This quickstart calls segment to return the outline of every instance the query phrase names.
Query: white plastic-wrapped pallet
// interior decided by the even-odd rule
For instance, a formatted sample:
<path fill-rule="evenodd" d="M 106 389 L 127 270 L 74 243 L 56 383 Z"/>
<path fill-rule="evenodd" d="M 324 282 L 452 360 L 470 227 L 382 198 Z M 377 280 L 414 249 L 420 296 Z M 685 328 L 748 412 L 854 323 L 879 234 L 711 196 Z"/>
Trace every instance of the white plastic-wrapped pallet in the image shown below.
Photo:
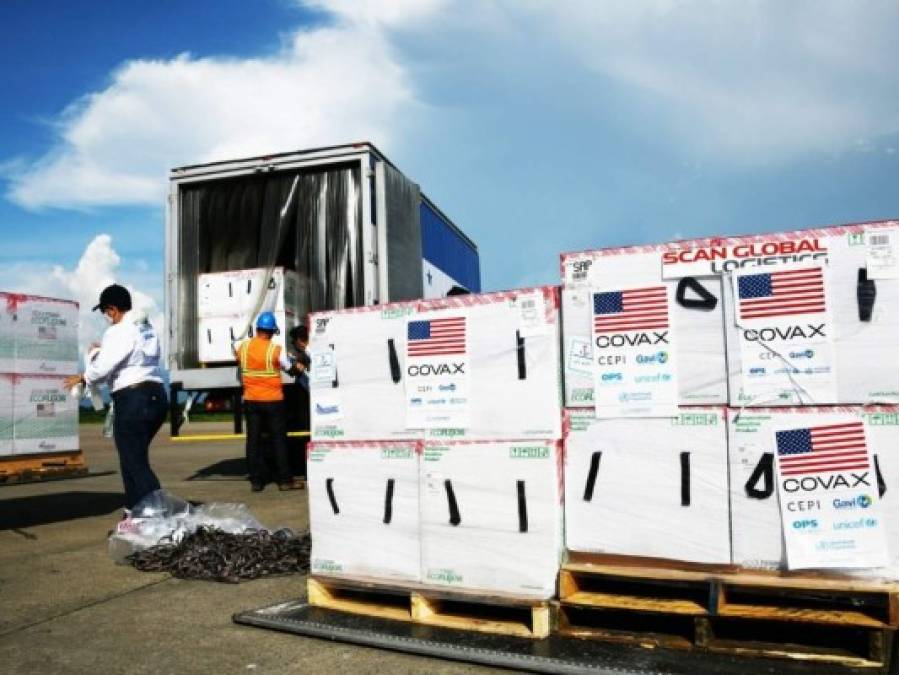
<path fill-rule="evenodd" d="M 388 305 L 363 307 L 346 310 L 316 313 L 310 316 L 310 355 L 311 432 L 313 440 L 385 440 L 396 439 L 413 440 L 422 436 L 420 431 L 407 429 L 406 423 L 404 378 L 407 320 L 415 311 L 415 303 L 394 303 Z"/>
<path fill-rule="evenodd" d="M 413 442 L 381 442 L 327 443 L 314 442 L 308 449 L 308 481 L 312 550 L 310 563 L 313 574 L 372 578 L 387 581 L 417 582 L 420 578 L 419 530 L 419 446 Z"/>
<path fill-rule="evenodd" d="M 422 581 L 429 585 L 541 599 L 551 598 L 554 594 L 562 547 L 561 452 L 557 441 L 522 441 L 518 442 L 465 442 L 441 444 L 426 441 L 421 462 L 421 547 Z"/>
<path fill-rule="evenodd" d="M 539 287 L 502 292 L 459 296 L 421 302 L 414 317 L 409 319 L 406 378 L 407 412 L 412 425 L 424 428 L 426 438 L 452 440 L 561 439 L 561 411 L 558 291 L 557 287 Z M 456 325 L 455 337 L 441 338 L 436 333 L 441 325 Z M 460 348 L 454 353 L 446 353 L 442 348 L 452 341 Z"/>
<path fill-rule="evenodd" d="M 0 374 L 0 457 L 5 456 L 13 455 L 13 430 L 14 426 L 13 409 L 13 381 L 15 376 L 8 374 Z"/>
<path fill-rule="evenodd" d="M 200 363 L 235 362 L 234 349 L 240 341 L 253 336 L 255 320 L 251 321 L 248 314 L 201 317 L 198 324 L 198 351 Z M 284 348 L 289 330 L 298 324 L 295 315 L 278 312 L 274 315 L 280 330 L 273 338 L 274 343 Z"/>
<path fill-rule="evenodd" d="M 660 358 L 675 362 L 677 405 L 722 405 L 727 403 L 727 387 L 721 279 L 709 274 L 677 280 L 662 280 L 662 255 L 671 245 L 664 245 L 602 249 L 562 255 L 562 322 L 565 405 L 569 407 L 593 407 L 595 403 L 595 380 L 604 376 L 611 384 L 626 378 L 642 377 L 658 367 Z M 608 320 L 619 318 L 624 326 L 629 316 L 639 318 L 642 307 L 636 302 L 630 308 L 628 294 L 637 288 L 665 288 L 672 301 L 668 306 L 666 340 L 659 341 L 655 330 L 643 331 L 647 335 L 638 344 L 639 331 L 625 330 L 605 335 L 604 345 L 594 345 L 591 326 L 598 311 Z M 598 292 L 621 295 L 617 312 L 596 306 L 593 296 Z M 631 339 L 642 348 L 635 354 L 623 354 L 621 349 L 616 349 L 616 339 L 626 346 L 625 339 Z"/>
<path fill-rule="evenodd" d="M 79 365 L 78 326 L 79 305 L 71 301 L 24 295 L 10 295 L 14 306 L 15 358 L 14 372 L 25 374 L 47 374 L 68 375 L 76 373 Z"/>
<path fill-rule="evenodd" d="M 26 455 L 79 450 L 78 423 L 78 399 L 63 387 L 63 378 L 58 376 L 36 375 L 15 375 L 13 387 L 13 454 Z"/>
<path fill-rule="evenodd" d="M 879 499 L 879 509 L 886 535 L 889 563 L 886 567 L 838 571 L 867 577 L 899 578 L 899 496 L 895 487 L 899 482 L 899 406 L 871 406 L 866 408 L 854 407 L 751 408 L 729 411 L 729 459 L 733 562 L 749 568 L 786 569 L 788 563 L 784 541 L 784 527 L 790 527 L 805 536 L 819 538 L 826 543 L 828 537 L 821 530 L 826 526 L 836 540 L 849 540 L 833 529 L 839 522 L 823 521 L 822 514 L 836 508 L 841 519 L 853 526 L 869 517 L 874 500 Z M 813 429 L 860 420 L 873 463 L 868 470 L 837 471 L 819 471 L 790 484 L 790 498 L 783 519 L 777 485 L 776 431 L 788 429 Z"/>
<path fill-rule="evenodd" d="M 566 546 L 570 551 L 664 558 L 712 564 L 727 564 L 731 561 L 729 540 L 726 427 L 724 408 L 682 408 L 681 415 L 671 418 L 619 419 L 597 419 L 588 411 L 567 411 L 565 445 L 565 490 Z"/>

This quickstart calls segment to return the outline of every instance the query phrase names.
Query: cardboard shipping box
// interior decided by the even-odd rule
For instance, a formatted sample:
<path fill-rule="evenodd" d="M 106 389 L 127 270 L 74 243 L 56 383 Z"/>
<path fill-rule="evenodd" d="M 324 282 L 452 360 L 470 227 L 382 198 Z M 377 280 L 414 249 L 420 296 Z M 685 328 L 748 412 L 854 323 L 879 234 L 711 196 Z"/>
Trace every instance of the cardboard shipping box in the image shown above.
<path fill-rule="evenodd" d="M 13 372 L 24 374 L 46 374 L 69 375 L 78 372 L 79 364 L 78 332 L 79 320 L 79 307 L 77 302 L 26 295 L 7 295 L 7 315 L 12 309 L 15 341 L 15 359 Z"/>
<path fill-rule="evenodd" d="M 13 381 L 13 454 L 26 455 L 79 450 L 78 413 L 78 400 L 67 390 L 63 388 L 63 378 L 59 376 L 35 375 L 15 375 Z"/>
<path fill-rule="evenodd" d="M 703 563 L 726 564 L 731 562 L 729 537 L 726 426 L 724 408 L 684 408 L 678 417 L 635 419 L 595 419 L 589 411 L 567 411 L 565 449 L 565 492 L 566 546 L 570 551 L 664 558 Z"/>
<path fill-rule="evenodd" d="M 7 374 L 0 374 L 0 457 L 13 455 L 13 431 L 14 427 L 13 406 L 13 386 L 14 376 Z"/>
<path fill-rule="evenodd" d="M 256 313 L 267 311 L 279 313 L 284 312 L 296 314 L 299 288 L 299 278 L 296 272 L 280 267 L 274 267 L 266 285 L 265 283 L 267 269 L 261 268 L 199 274 L 197 291 L 198 305 L 198 314 L 201 318 L 225 315 Z M 266 289 L 262 295 L 263 285 Z"/>
<path fill-rule="evenodd" d="M 433 416 L 434 422 L 424 426 L 426 438 L 464 440 L 561 439 L 561 394 L 559 345 L 559 296 L 557 287 L 540 287 L 510 291 L 453 297 L 419 303 L 415 319 L 419 322 L 449 321 L 465 318 L 465 353 L 442 361 L 439 357 L 423 357 L 418 360 L 422 370 L 417 374 L 407 368 L 407 395 L 416 396 L 409 388 L 429 388 L 434 379 L 422 375 L 426 369 L 444 362 L 453 369 L 464 362 L 466 373 L 459 383 L 460 389 L 447 392 L 447 396 L 467 399 L 446 423 L 441 421 L 439 411 Z M 436 394 L 443 399 L 443 392 L 428 391 L 419 395 L 426 399 Z M 437 389 L 455 387 L 454 381 L 441 385 L 438 380 Z"/>
<path fill-rule="evenodd" d="M 614 374 L 621 371 L 620 363 L 593 364 L 601 355 L 592 343 L 592 323 L 594 315 L 593 291 L 617 291 L 639 287 L 670 287 L 675 301 L 669 308 L 670 334 L 676 342 L 673 346 L 677 367 L 678 405 L 724 405 L 727 401 L 727 387 L 721 279 L 716 277 L 664 280 L 662 276 L 662 256 L 670 245 L 602 249 L 562 255 L 562 341 L 566 407 L 592 407 L 594 403 L 594 366 Z M 646 356 L 651 357 L 666 346 L 646 346 Z M 647 368 L 652 368 L 652 360 L 647 360 Z"/>
<path fill-rule="evenodd" d="M 863 420 L 865 438 L 874 460 L 874 470 L 867 475 L 868 487 L 858 487 L 858 496 L 878 494 L 881 500 L 881 513 L 884 520 L 890 564 L 887 568 L 852 571 L 857 575 L 899 578 L 899 495 L 895 488 L 899 483 L 899 406 L 872 406 L 867 408 L 851 407 L 757 408 L 729 411 L 729 459 L 733 562 L 749 568 L 786 569 L 783 529 L 776 479 L 776 459 L 775 432 L 783 429 L 806 428 L 845 422 L 848 418 Z M 797 521 L 814 520 L 820 511 L 820 494 L 809 495 L 800 491 L 790 509 Z M 866 499 L 846 505 L 847 519 L 864 514 Z"/>
<path fill-rule="evenodd" d="M 207 363 L 235 362 L 234 349 L 240 342 L 241 338 L 246 339 L 254 336 L 255 322 L 247 313 L 223 316 L 201 317 L 198 323 L 198 346 L 199 362 Z M 289 331 L 298 323 L 295 315 L 278 312 L 274 314 L 280 330 L 273 338 L 274 343 L 284 348 L 287 342 Z"/>
<path fill-rule="evenodd" d="M 314 574 L 371 578 L 388 581 L 417 582 L 420 578 L 419 527 L 419 446 L 415 443 L 392 442 L 324 443 L 315 442 L 309 446 L 307 463 L 311 535 L 312 539 L 311 570 Z"/>
<path fill-rule="evenodd" d="M 558 441 L 529 441 L 517 442 L 425 443 L 420 466 L 422 582 L 429 585 L 541 599 L 554 596 L 562 548 L 561 455 Z"/>
<path fill-rule="evenodd" d="M 410 302 L 317 313 L 310 316 L 310 351 L 312 363 L 310 372 L 311 430 L 313 440 L 383 440 L 398 439 L 413 440 L 422 436 L 420 431 L 407 429 L 405 401 L 405 354 L 407 319 L 415 313 L 415 303 Z"/>

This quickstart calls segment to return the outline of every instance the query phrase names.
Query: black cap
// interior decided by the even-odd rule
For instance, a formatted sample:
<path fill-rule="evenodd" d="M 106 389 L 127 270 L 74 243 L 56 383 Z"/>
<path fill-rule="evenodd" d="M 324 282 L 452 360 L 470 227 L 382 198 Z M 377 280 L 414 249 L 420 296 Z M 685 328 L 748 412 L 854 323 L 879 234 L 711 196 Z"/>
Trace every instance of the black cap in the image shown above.
<path fill-rule="evenodd" d="M 103 289 L 100 295 L 98 304 L 94 306 L 92 311 L 100 310 L 103 311 L 108 307 L 115 307 L 122 311 L 130 311 L 132 307 L 131 293 L 124 287 L 117 284 L 113 284 Z"/>

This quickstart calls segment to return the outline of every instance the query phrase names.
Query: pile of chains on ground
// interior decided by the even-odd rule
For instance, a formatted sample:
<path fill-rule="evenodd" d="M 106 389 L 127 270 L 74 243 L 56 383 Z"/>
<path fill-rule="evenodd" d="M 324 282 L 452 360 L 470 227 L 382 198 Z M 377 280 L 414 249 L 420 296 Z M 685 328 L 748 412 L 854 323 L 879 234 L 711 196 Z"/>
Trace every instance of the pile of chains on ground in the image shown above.
<path fill-rule="evenodd" d="M 202 526 L 176 543 L 169 539 L 163 539 L 155 546 L 128 556 L 127 560 L 138 570 L 151 572 L 166 571 L 178 578 L 212 580 L 232 583 L 261 577 L 309 572 L 310 538 L 308 533 L 298 535 L 286 528 L 272 532 L 264 530 L 250 530 L 241 534 L 230 534 L 214 528 Z"/>

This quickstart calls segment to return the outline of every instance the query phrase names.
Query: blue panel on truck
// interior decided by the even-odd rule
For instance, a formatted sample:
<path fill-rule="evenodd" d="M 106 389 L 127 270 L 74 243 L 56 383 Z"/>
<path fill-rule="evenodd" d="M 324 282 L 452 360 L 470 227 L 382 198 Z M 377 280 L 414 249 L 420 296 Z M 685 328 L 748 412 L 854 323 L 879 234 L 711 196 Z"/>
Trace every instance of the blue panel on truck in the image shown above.
<path fill-rule="evenodd" d="M 481 290 L 478 250 L 452 226 L 447 223 L 443 216 L 422 199 L 420 209 L 423 258 L 470 291 L 476 293 Z"/>

